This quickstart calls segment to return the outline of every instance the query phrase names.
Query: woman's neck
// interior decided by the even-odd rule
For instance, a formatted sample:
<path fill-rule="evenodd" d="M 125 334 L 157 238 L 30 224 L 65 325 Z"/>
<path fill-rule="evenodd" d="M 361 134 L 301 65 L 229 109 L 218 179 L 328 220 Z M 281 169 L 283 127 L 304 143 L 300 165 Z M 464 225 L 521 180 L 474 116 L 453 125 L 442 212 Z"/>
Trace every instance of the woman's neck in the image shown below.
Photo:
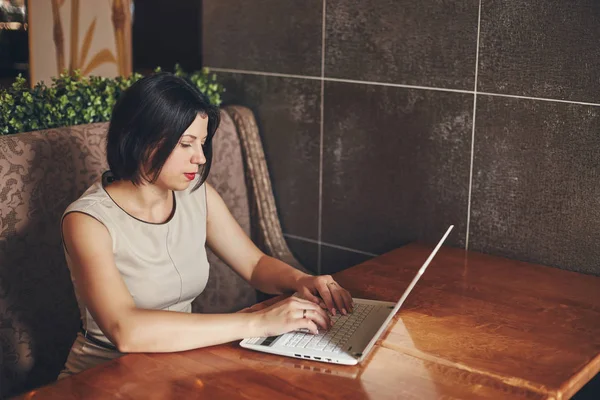
<path fill-rule="evenodd" d="M 104 188 L 110 196 L 120 207 L 133 216 L 144 221 L 155 223 L 161 223 L 167 220 L 172 213 L 173 205 L 173 194 L 172 190 L 164 189 L 152 184 L 145 182 L 136 186 L 130 181 L 120 180 L 112 183 Z"/>

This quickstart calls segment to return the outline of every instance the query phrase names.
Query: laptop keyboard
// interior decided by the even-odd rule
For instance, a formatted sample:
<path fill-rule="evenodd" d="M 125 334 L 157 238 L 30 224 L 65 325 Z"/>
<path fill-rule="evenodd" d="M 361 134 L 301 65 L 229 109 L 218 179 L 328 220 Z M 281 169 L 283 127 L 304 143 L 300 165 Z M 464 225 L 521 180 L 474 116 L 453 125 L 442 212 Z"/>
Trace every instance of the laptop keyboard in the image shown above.
<path fill-rule="evenodd" d="M 333 325 L 331 329 L 315 335 L 308 333 L 299 332 L 289 336 L 282 344 L 288 347 L 311 349 L 334 353 L 340 353 L 346 343 L 361 324 L 374 309 L 380 306 L 364 304 L 355 304 L 353 312 L 345 316 L 338 314 L 331 316 Z"/>

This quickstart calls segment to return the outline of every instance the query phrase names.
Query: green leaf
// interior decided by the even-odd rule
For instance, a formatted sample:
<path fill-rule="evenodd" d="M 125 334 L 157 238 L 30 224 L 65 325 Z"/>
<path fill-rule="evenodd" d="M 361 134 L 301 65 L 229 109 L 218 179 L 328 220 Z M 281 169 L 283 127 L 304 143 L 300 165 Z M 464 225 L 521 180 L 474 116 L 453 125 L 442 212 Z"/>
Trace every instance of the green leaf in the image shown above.
<path fill-rule="evenodd" d="M 51 79 L 50 86 L 40 81 L 31 89 L 25 78 L 19 74 L 10 87 L 0 90 L 0 135 L 12 134 L 29 130 L 45 129 L 70 125 L 109 121 L 113 108 L 123 91 L 144 76 L 136 72 L 127 77 L 110 78 L 95 76 L 84 76 L 77 70 L 70 74 L 66 70 Z M 215 74 L 210 75 L 208 68 L 186 73 L 180 65 L 176 64 L 173 71 L 177 76 L 186 77 L 217 106 L 221 104 L 220 96 L 225 90 L 217 80 Z M 157 67 L 154 72 L 162 72 L 161 68 Z"/>

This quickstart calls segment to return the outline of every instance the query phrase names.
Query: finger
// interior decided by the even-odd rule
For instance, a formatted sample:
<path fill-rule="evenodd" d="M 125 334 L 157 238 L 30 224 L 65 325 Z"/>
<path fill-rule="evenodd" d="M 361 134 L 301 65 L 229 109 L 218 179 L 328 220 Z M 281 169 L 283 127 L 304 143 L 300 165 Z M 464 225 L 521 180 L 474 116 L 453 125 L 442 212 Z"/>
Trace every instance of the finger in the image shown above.
<path fill-rule="evenodd" d="M 315 310 L 318 314 L 324 318 L 328 326 L 328 328 L 331 328 L 333 325 L 333 323 L 330 316 L 325 309 L 319 308 Z"/>
<path fill-rule="evenodd" d="M 330 291 L 326 284 L 321 284 L 318 288 L 321 297 L 326 306 L 328 311 L 330 311 L 332 315 L 336 315 L 334 300 L 333 299 Z"/>
<path fill-rule="evenodd" d="M 331 327 L 332 325 L 331 319 L 327 313 L 326 310 L 320 307 L 317 304 L 304 300 L 297 303 L 294 307 L 300 310 L 309 310 L 318 313 L 326 322 L 325 328 Z"/>
<path fill-rule="evenodd" d="M 325 310 L 327 310 L 327 307 L 323 300 L 320 296 L 318 289 L 316 287 L 311 290 L 309 290 L 310 293 L 318 299 L 318 303 L 321 308 Z"/>
<path fill-rule="evenodd" d="M 345 289 L 341 289 L 342 296 L 346 305 L 347 309 L 350 312 L 352 312 L 354 308 L 353 301 L 351 294 L 346 290 Z"/>
<path fill-rule="evenodd" d="M 334 283 L 332 283 L 328 285 L 329 288 L 335 303 L 336 307 L 343 315 L 347 315 L 348 314 L 341 292 L 338 285 Z"/>
<path fill-rule="evenodd" d="M 325 310 L 327 310 L 327 307 L 322 298 L 311 293 L 311 294 L 313 297 L 314 298 L 310 300 L 318 304 L 319 307 Z"/>
<path fill-rule="evenodd" d="M 353 302 L 351 294 L 345 289 L 340 286 L 336 281 L 335 283 L 335 287 L 337 288 L 344 304 L 345 309 L 349 312 L 352 312 L 354 307 L 353 306 Z"/>
<path fill-rule="evenodd" d="M 307 310 L 306 313 L 303 313 L 303 318 L 309 319 L 313 321 L 316 325 L 320 326 L 321 328 L 325 330 L 329 329 L 330 325 L 330 322 L 328 317 L 326 317 L 322 311 L 323 310 Z"/>
<path fill-rule="evenodd" d="M 295 319 L 295 323 L 292 330 L 307 329 L 313 334 L 317 335 L 318 333 L 318 328 L 316 324 L 311 319 L 305 318 Z"/>
<path fill-rule="evenodd" d="M 320 307 L 325 310 L 327 310 L 327 307 L 325 303 L 319 294 L 319 292 L 315 287 L 314 291 L 309 291 L 311 295 L 315 297 L 317 299 L 316 303 L 317 302 L 319 306 Z"/>
<path fill-rule="evenodd" d="M 318 307 L 314 307 L 313 303 L 313 308 L 309 309 L 305 308 L 303 309 L 298 309 L 293 315 L 297 318 L 307 318 L 311 315 L 318 315 L 319 320 L 325 321 L 323 326 L 326 330 L 334 325 L 333 324 L 330 317 L 325 310 Z"/>
<path fill-rule="evenodd" d="M 305 290 L 312 296 L 310 300 L 316 303 L 322 308 L 326 310 L 327 308 L 321 297 L 317 288 L 309 289 L 305 288 Z"/>

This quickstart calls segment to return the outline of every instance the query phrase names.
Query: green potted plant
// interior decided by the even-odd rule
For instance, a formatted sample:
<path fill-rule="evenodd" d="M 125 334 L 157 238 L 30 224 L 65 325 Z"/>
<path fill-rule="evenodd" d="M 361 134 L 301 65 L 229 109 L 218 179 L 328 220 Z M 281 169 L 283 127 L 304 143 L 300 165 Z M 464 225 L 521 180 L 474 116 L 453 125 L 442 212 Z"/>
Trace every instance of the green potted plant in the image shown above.
<path fill-rule="evenodd" d="M 19 76 L 10 88 L 0 90 L 0 134 L 4 135 L 44 129 L 109 121 L 113 107 L 122 92 L 132 84 L 144 75 L 135 73 L 128 77 L 107 78 L 95 76 L 84 77 L 76 70 L 72 76 L 65 72 L 52 80 L 52 84 L 48 86 L 42 82 L 30 89 L 23 77 Z M 180 66 L 176 64 L 174 73 L 179 76 L 186 77 L 198 87 L 200 91 L 207 95 L 213 105 L 220 105 L 223 88 L 217 81 L 215 76 L 207 68 L 187 74 Z M 158 68 L 154 72 L 158 72 L 162 69 Z"/>

